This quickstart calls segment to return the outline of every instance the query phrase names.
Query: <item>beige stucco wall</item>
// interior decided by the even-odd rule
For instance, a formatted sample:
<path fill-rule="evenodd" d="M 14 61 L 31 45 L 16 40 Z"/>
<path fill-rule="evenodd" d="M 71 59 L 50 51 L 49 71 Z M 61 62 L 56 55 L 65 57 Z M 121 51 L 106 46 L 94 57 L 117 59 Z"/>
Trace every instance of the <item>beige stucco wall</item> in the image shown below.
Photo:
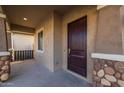
<path fill-rule="evenodd" d="M 47 16 L 46 16 L 44 20 L 40 23 L 39 27 L 37 27 L 35 35 L 35 45 L 34 43 L 35 47 L 35 53 L 34 54 L 35 58 L 37 61 L 38 62 L 42 64 L 47 67 L 50 71 L 54 71 L 54 65 L 53 58 L 54 60 L 53 55 L 53 41 L 54 43 L 53 38 L 54 40 L 53 36 L 54 32 L 53 34 L 53 13 L 51 13 Z M 38 39 L 37 35 L 39 31 L 43 30 L 41 31 L 43 31 L 43 37 L 44 43 L 43 47 L 44 47 L 43 51 L 38 50 Z"/>
<path fill-rule="evenodd" d="M 7 46 L 8 44 L 8 49 L 12 48 L 11 47 L 11 33 L 10 32 L 6 32 L 10 30 L 8 21 L 5 14 L 3 14 L 4 12 L 2 9 L 1 5 L 0 7 L 0 15 L 2 18 L 0 19 L 5 21 L 3 22 L 5 23 L 1 24 L 2 29 L 1 27 L 0 30 L 0 35 L 2 42 L 0 42 L 0 51 L 7 51 Z M 6 36 L 7 34 L 7 38 Z M 6 41 L 6 39 L 7 39 L 7 40 Z"/>
<path fill-rule="evenodd" d="M 7 50 L 6 41 L 6 37 L 5 28 L 4 19 L 2 18 L 0 18 L 0 53 L 2 51 L 6 51 Z M 0 5 L 0 13 L 3 13 L 2 8 Z"/>
<path fill-rule="evenodd" d="M 62 21 L 61 17 L 58 13 L 54 12 L 54 70 L 57 70 L 62 68 Z"/>
<path fill-rule="evenodd" d="M 53 11 L 53 12 L 46 17 L 43 22 L 39 23 L 41 24 L 37 29 L 35 35 L 35 58 L 37 61 L 38 62 L 46 66 L 49 70 L 53 72 L 54 71 L 62 68 L 62 30 L 61 25 L 62 27 L 61 16 L 59 14 Z M 44 47 L 43 51 L 38 50 L 38 39 L 37 35 L 39 31 L 40 31 L 43 30 L 43 35 L 44 43 L 43 47 Z"/>
<path fill-rule="evenodd" d="M 96 33 L 96 23 L 97 25 L 96 21 L 97 22 L 96 18 L 97 20 L 97 15 L 96 6 L 80 6 L 67 13 L 63 18 L 63 23 L 62 25 L 63 33 L 62 37 L 63 35 L 63 51 L 62 49 L 63 57 L 63 67 L 66 71 L 67 69 L 67 24 L 86 15 L 87 15 L 87 76 L 86 80 L 89 82 L 92 82 L 92 75 L 93 63 L 91 58 L 90 55 L 94 50 L 94 44 Z"/>
<path fill-rule="evenodd" d="M 2 18 L 0 18 L 0 52 L 3 51 L 7 51 L 7 47 L 6 36 L 6 32 L 5 28 L 4 19 Z"/>
<path fill-rule="evenodd" d="M 120 6 L 107 6 L 99 10 L 98 17 L 98 28 L 96 40 L 96 45 L 95 49 L 96 51 L 94 52 L 105 53 L 117 54 L 121 54 L 123 53 L 122 49 L 123 51 L 122 46 L 122 34 L 121 29 L 120 14 Z"/>
<path fill-rule="evenodd" d="M 14 33 L 12 34 L 13 46 L 14 50 L 33 50 L 34 40 L 34 36 L 32 35 L 20 34 Z"/>
<path fill-rule="evenodd" d="M 2 14 L 3 10 L 2 12 L 2 7 L 0 5 L 0 11 Z"/>
<path fill-rule="evenodd" d="M 120 20 L 121 26 L 122 38 L 122 43 L 123 53 L 124 55 L 124 6 L 121 6 L 120 9 Z"/>

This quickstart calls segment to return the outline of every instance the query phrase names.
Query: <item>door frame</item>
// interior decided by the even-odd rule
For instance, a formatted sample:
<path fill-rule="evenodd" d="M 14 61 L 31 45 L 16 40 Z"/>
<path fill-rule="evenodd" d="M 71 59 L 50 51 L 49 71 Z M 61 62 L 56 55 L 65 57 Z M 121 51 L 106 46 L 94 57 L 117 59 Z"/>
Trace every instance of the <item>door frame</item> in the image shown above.
<path fill-rule="evenodd" d="M 77 77 L 78 77 L 88 82 L 87 77 L 84 77 L 84 76 L 79 75 L 79 74 L 68 69 L 68 46 L 69 46 L 69 29 L 68 26 L 69 24 L 77 21 L 83 18 L 86 18 L 86 58 L 87 58 L 87 28 L 88 28 L 87 23 L 89 21 L 87 20 L 87 15 L 85 15 L 74 20 L 69 22 L 69 23 L 67 24 L 67 65 L 66 65 L 66 70 L 69 73 Z M 85 70 L 88 71 L 88 70 Z M 87 59 L 86 60 L 87 61 Z M 88 64 L 87 64 L 88 65 Z M 86 69 L 87 69 L 87 68 Z M 86 73 L 87 73 L 87 72 Z"/>

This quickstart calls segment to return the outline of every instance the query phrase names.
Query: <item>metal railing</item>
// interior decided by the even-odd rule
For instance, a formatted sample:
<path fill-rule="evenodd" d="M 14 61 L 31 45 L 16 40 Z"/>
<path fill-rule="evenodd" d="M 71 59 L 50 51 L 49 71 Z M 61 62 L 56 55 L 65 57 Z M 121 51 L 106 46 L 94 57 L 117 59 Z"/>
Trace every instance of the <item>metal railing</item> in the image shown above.
<path fill-rule="evenodd" d="M 14 61 L 20 61 L 29 59 L 33 59 L 33 50 L 15 50 L 14 53 Z"/>

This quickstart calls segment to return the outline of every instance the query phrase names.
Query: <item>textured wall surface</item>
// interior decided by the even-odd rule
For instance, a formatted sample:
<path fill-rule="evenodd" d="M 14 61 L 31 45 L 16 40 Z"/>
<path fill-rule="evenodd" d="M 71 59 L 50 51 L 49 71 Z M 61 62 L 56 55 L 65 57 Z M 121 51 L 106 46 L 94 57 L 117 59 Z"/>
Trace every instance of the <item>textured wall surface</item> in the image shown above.
<path fill-rule="evenodd" d="M 6 43 L 7 45 L 6 39 L 5 26 L 4 19 L 2 18 L 0 18 L 0 53 L 2 51 L 6 51 L 7 50 L 7 46 Z"/>
<path fill-rule="evenodd" d="M 123 54 L 123 39 L 122 41 L 123 35 L 123 20 L 122 20 L 124 17 L 123 8 L 120 6 L 107 6 L 99 10 L 98 15 L 98 28 L 96 37 L 95 52 L 101 53 L 116 54 Z M 116 87 L 120 86 L 124 87 L 124 63 L 122 62 L 118 62 L 109 60 L 95 59 L 94 62 L 93 80 L 93 85 L 96 86 L 107 86 Z"/>
<path fill-rule="evenodd" d="M 54 12 L 54 69 L 57 70 L 62 68 L 62 21 L 61 17 L 58 13 Z"/>
<path fill-rule="evenodd" d="M 94 60 L 94 64 L 93 79 L 93 85 L 98 87 L 105 86 L 117 87 L 121 86 L 119 87 L 124 87 L 124 62 L 113 61 L 109 60 L 95 59 Z"/>
<path fill-rule="evenodd" d="M 43 22 L 41 22 L 41 24 L 39 28 L 38 27 L 35 35 L 35 59 L 39 62 L 40 62 L 46 66 L 49 70 L 54 71 L 62 68 L 62 23 L 61 16 L 57 13 L 53 11 L 50 15 L 45 18 Z M 37 34 L 38 36 L 38 32 L 42 31 L 43 29 L 43 51 L 38 50 L 37 46 L 38 44 L 38 39 Z"/>
<path fill-rule="evenodd" d="M 98 25 L 97 23 L 98 27 L 96 40 L 96 44 L 95 47 L 96 47 L 95 51 L 101 53 L 108 53 L 117 54 L 121 54 L 123 53 L 122 42 L 122 36 L 120 17 L 120 6 L 107 6 L 99 10 L 98 17 Z"/>
<path fill-rule="evenodd" d="M 11 41 L 11 33 L 8 33 L 7 31 L 7 37 L 8 49 L 11 49 L 12 48 Z"/>
<path fill-rule="evenodd" d="M 34 36 L 33 35 L 19 34 L 13 34 L 12 36 L 13 42 L 13 46 L 14 50 L 33 50 L 34 46 L 33 47 L 34 43 Z"/>
<path fill-rule="evenodd" d="M 51 13 L 44 19 L 45 20 L 41 22 L 39 27 L 37 29 L 35 35 L 35 45 L 34 43 L 35 47 L 35 55 L 34 55 L 36 60 L 38 60 L 36 61 L 46 66 L 50 71 L 54 71 L 54 64 L 53 60 L 54 62 L 54 58 L 53 54 L 54 56 L 53 51 L 54 51 L 53 48 L 54 50 L 53 45 L 54 43 L 53 38 L 54 40 L 53 33 L 54 35 L 53 30 L 53 24 L 54 26 L 53 21 L 53 13 Z M 38 49 L 38 33 L 41 31 L 43 31 L 43 43 L 44 41 L 43 46 L 43 51 L 39 50 Z"/>
<path fill-rule="evenodd" d="M 0 55 L 0 81 L 5 81 L 9 79 L 10 73 L 10 63 L 9 60 L 10 62 L 9 56 L 3 56 L 1 57 Z"/>

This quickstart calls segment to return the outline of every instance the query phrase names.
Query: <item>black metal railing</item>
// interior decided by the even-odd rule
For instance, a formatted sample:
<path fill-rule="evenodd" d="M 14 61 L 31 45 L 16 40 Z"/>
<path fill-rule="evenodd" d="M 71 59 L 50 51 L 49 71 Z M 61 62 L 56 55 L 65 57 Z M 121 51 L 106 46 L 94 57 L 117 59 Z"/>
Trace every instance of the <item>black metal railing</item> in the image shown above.
<path fill-rule="evenodd" d="M 20 61 L 29 59 L 33 59 L 33 50 L 17 50 L 19 51 L 14 51 L 14 61 Z"/>

